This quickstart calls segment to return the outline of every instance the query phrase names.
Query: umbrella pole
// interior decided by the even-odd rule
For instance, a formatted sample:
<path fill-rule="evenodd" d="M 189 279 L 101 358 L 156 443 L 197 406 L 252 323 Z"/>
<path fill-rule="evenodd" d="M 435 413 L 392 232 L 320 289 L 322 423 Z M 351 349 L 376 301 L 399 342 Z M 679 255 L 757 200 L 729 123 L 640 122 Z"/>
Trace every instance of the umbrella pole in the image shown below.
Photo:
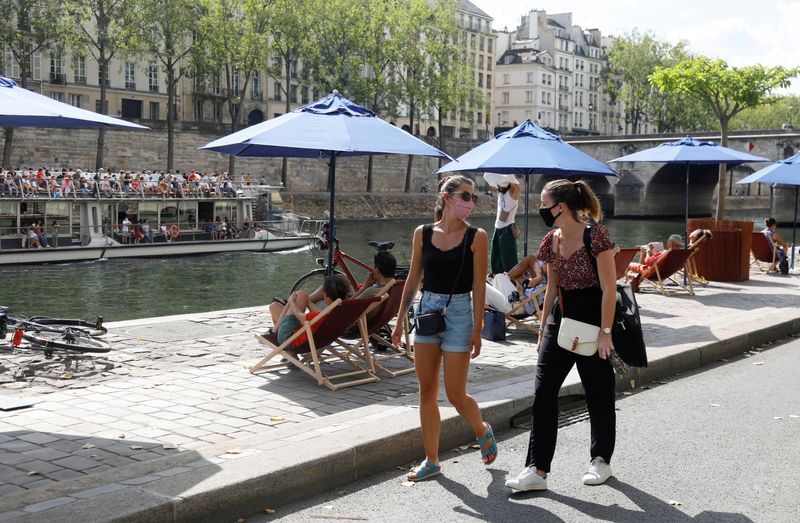
<path fill-rule="evenodd" d="M 688 249 L 688 238 L 689 234 L 688 225 L 689 203 L 689 185 L 690 165 L 688 162 L 686 165 L 685 198 L 685 227 L 684 248 Z M 686 286 L 688 277 L 686 269 L 684 272 L 684 286 Z"/>
<path fill-rule="evenodd" d="M 795 198 L 794 215 L 792 235 L 791 256 L 791 263 L 792 269 L 794 269 L 795 251 L 797 246 L 796 241 L 796 234 L 798 214 L 798 196 L 800 192 L 800 185 L 795 185 Z"/>
<path fill-rule="evenodd" d="M 326 270 L 326 275 L 332 275 L 334 270 L 333 263 L 333 255 L 336 244 L 334 211 L 335 189 L 336 153 L 331 156 L 329 163 L 329 176 L 331 185 L 330 192 L 329 215 L 329 231 L 328 252 Z"/>
<path fill-rule="evenodd" d="M 524 206 L 525 212 L 524 239 L 524 252 L 523 257 L 526 257 L 528 254 L 528 225 L 529 197 L 529 175 L 525 173 L 525 202 Z"/>

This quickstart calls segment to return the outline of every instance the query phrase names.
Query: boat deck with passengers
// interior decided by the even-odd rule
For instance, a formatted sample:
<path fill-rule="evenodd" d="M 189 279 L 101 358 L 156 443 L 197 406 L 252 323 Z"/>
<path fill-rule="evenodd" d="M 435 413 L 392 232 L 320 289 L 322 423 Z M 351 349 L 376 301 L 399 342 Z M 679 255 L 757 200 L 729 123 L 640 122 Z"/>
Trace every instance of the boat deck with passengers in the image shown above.
<path fill-rule="evenodd" d="M 159 257 L 243 251 L 276 252 L 306 247 L 318 229 L 320 222 L 285 212 L 278 187 L 255 183 L 245 178 L 238 182 L 207 183 L 203 180 L 193 182 L 178 175 L 170 178 L 140 177 L 130 180 L 119 175 L 96 173 L 65 173 L 37 179 L 33 173 L 5 172 L 0 177 L 0 265 L 72 262 L 114 258 Z"/>

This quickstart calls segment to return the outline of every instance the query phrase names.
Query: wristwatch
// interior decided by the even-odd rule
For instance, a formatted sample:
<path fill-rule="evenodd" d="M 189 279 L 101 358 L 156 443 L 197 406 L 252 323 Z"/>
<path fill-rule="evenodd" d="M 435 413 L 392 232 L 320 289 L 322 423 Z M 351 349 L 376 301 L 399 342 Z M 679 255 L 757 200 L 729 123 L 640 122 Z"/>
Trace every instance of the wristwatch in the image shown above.
<path fill-rule="evenodd" d="M 605 327 L 600 330 L 605 334 L 611 334 L 611 328 L 609 327 Z"/>

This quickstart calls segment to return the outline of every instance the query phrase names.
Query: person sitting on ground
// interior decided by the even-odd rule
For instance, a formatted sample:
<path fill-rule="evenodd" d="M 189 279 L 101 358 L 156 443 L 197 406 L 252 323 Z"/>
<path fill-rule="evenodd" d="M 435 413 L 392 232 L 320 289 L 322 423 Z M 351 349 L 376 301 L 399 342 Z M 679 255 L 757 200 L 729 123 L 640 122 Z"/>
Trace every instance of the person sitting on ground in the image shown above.
<path fill-rule="evenodd" d="M 309 299 L 309 295 L 304 291 L 295 291 L 290 296 L 285 306 L 278 302 L 270 303 L 269 310 L 273 323 L 278 345 L 282 345 L 290 337 L 307 321 L 311 320 L 324 309 Z M 345 299 L 351 288 L 345 276 L 341 274 L 333 274 L 325 277 L 322 289 L 323 298 L 325 306 L 329 305 L 338 299 Z M 300 336 L 291 344 L 297 348 L 307 341 L 305 336 Z M 317 323 L 312 331 L 319 327 L 322 323 Z"/>
<path fill-rule="evenodd" d="M 770 217 L 765 222 L 766 228 L 761 232 L 767 237 L 770 250 L 777 247 L 777 255 L 774 262 L 769 270 L 772 271 L 777 271 L 779 265 L 786 265 L 786 271 L 782 270 L 780 271 L 785 274 L 788 273 L 788 265 L 786 259 L 786 253 L 790 246 L 784 241 L 776 231 L 777 225 L 775 218 Z"/>
<path fill-rule="evenodd" d="M 628 267 L 628 279 L 632 281 L 639 281 L 642 275 L 650 271 L 655 264 L 666 252 L 660 242 L 651 242 L 646 245 L 641 247 L 640 263 L 631 263 Z M 672 234 L 667 241 L 667 250 L 680 249 L 683 244 L 681 236 L 677 234 Z"/>

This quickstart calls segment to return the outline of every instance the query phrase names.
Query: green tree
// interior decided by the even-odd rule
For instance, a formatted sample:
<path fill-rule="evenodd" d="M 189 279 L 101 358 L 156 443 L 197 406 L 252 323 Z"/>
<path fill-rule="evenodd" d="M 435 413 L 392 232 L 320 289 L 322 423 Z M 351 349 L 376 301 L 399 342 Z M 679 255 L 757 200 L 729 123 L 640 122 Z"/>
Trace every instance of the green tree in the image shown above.
<path fill-rule="evenodd" d="M 204 51 L 197 55 L 196 64 L 206 72 L 215 76 L 221 74 L 224 80 L 225 86 L 223 93 L 231 120 L 230 129 L 232 133 L 237 131 L 239 127 L 243 99 L 253 75 L 266 62 L 270 29 L 270 11 L 268 3 L 258 0 L 205 0 L 198 24 L 198 38 L 204 43 Z M 230 155 L 228 172 L 231 176 L 235 175 L 235 156 Z"/>
<path fill-rule="evenodd" d="M 285 99 L 285 113 L 291 110 L 290 99 L 292 81 L 298 81 L 293 76 L 296 72 L 298 62 L 308 48 L 308 35 L 314 23 L 313 11 L 309 10 L 310 5 L 309 1 L 286 0 L 273 0 L 270 5 L 270 51 L 274 58 L 273 62 L 267 65 L 267 72 L 281 88 Z M 282 184 L 286 187 L 288 172 L 288 161 L 285 157 L 282 164 L 281 179 Z"/>
<path fill-rule="evenodd" d="M 697 97 L 705 103 L 718 119 L 721 131 L 721 145 L 726 146 L 731 119 L 746 109 L 764 104 L 772 90 L 789 86 L 793 77 L 800 73 L 800 69 L 779 66 L 769 67 L 758 65 L 738 68 L 729 66 L 724 60 L 716 60 L 701 56 L 681 62 L 669 68 L 657 68 L 650 78 L 652 84 L 660 90 L 667 93 L 683 93 Z M 726 167 L 723 163 L 720 167 L 716 219 L 723 219 L 725 214 Z"/>
<path fill-rule="evenodd" d="M 74 35 L 70 21 L 65 12 L 62 0 L 2 0 L 0 6 L 0 47 L 10 50 L 12 63 L 5 65 L 18 67 L 21 88 L 28 88 L 33 71 L 33 59 L 44 52 L 52 50 L 61 51 Z M 5 130 L 5 140 L 3 154 L 3 167 L 10 167 L 14 128 L 9 126 Z"/>
<path fill-rule="evenodd" d="M 625 119 L 633 134 L 641 133 L 641 124 L 647 121 L 655 125 L 660 132 L 691 131 L 706 129 L 714 120 L 709 110 L 695 98 L 678 93 L 661 92 L 651 84 L 649 77 L 657 67 L 668 67 L 690 58 L 686 41 L 673 44 L 658 39 L 651 33 L 641 33 L 635 31 L 615 39 L 608 52 L 608 68 L 603 71 L 605 87 L 613 100 L 623 102 L 625 109 Z"/>
<path fill-rule="evenodd" d="M 771 96 L 767 98 L 765 104 L 743 110 L 737 118 L 731 122 L 731 130 L 774 129 L 779 129 L 785 127 L 796 127 L 800 125 L 800 95 L 788 95 L 786 96 Z"/>
<path fill-rule="evenodd" d="M 108 114 L 109 64 L 115 56 L 125 53 L 136 53 L 139 43 L 136 37 L 137 19 L 137 5 L 134 0 L 71 0 L 70 11 L 78 26 L 78 33 L 77 53 L 88 52 L 98 64 L 100 93 L 100 114 Z M 105 135 L 106 130 L 102 127 L 98 133 L 96 160 L 95 166 L 98 170 L 104 163 Z"/>
<path fill-rule="evenodd" d="M 167 83 L 167 126 L 168 136 L 167 169 L 172 170 L 174 166 L 175 109 L 177 105 L 178 82 L 188 71 L 187 63 L 196 43 L 194 35 L 198 13 L 195 2 L 188 0 L 140 0 L 141 19 L 144 23 L 140 24 L 141 36 L 144 50 L 157 60 L 166 75 Z"/>

